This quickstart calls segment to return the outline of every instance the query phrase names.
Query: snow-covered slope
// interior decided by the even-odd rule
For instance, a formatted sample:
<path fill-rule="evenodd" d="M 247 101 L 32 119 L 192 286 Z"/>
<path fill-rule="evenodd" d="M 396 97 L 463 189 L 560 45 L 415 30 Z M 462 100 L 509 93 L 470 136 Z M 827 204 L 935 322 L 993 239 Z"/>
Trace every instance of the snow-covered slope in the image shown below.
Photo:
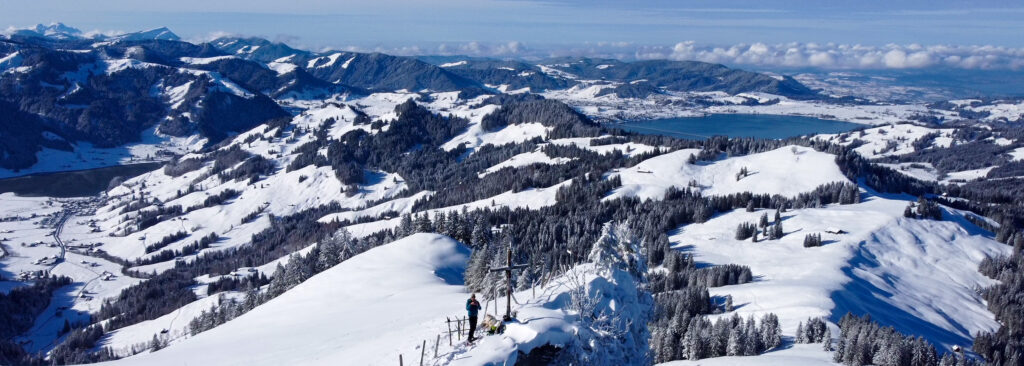
<path fill-rule="evenodd" d="M 1007 254 L 1010 248 L 991 239 L 987 233 L 967 221 L 958 210 L 945 209 L 943 221 L 903 218 L 902 213 L 910 197 L 882 197 L 868 191 L 863 193 L 864 202 L 851 205 L 833 205 L 822 208 L 791 210 L 782 214 L 785 235 L 781 240 L 739 241 L 734 239 L 736 227 L 743 222 L 756 223 L 765 210 L 750 212 L 738 210 L 715 217 L 704 224 L 683 226 L 669 238 L 680 250 L 693 253 L 697 261 L 712 264 L 736 263 L 749 266 L 759 279 L 750 283 L 712 289 L 712 295 L 732 295 L 740 315 L 774 312 L 778 315 L 785 335 L 793 335 L 797 324 L 809 317 L 823 316 L 835 322 L 848 311 L 858 314 L 871 314 L 874 320 L 908 334 L 921 335 L 945 349 L 953 345 L 969 346 L 972 335 L 980 331 L 993 331 L 998 325 L 975 289 L 992 285 L 993 281 L 977 272 L 978 264 L 984 257 Z M 822 234 L 823 247 L 803 248 L 803 240 L 806 234 Z M 827 233 L 833 229 L 843 230 L 843 234 Z"/>
<path fill-rule="evenodd" d="M 553 158 L 550 157 L 542 151 L 532 151 L 514 156 L 505 161 L 490 167 L 480 174 L 483 175 L 509 167 L 513 168 L 518 167 L 526 166 L 534 164 L 543 164 L 552 165 L 565 164 L 573 159 L 563 157 Z"/>
<path fill-rule="evenodd" d="M 440 213 L 446 213 L 456 211 L 460 211 L 464 208 L 468 210 L 487 208 L 494 210 L 503 207 L 507 207 L 511 209 L 524 208 L 534 210 L 553 205 L 557 202 L 557 192 L 559 188 L 570 185 L 572 181 L 565 181 L 549 187 L 539 188 L 531 188 L 517 192 L 511 190 L 485 199 L 475 201 L 460 205 L 422 211 L 416 214 L 426 214 L 432 217 Z M 353 235 L 359 237 L 371 234 L 386 229 L 393 229 L 400 225 L 402 217 L 388 219 L 352 225 L 348 227 Z M 331 220 L 334 216 L 328 216 L 320 219 L 322 223 Z"/>
<path fill-rule="evenodd" d="M 949 147 L 952 142 L 952 134 L 955 129 L 938 129 L 909 124 L 899 124 L 865 129 L 861 131 L 841 134 L 827 134 L 817 135 L 815 138 L 843 145 L 849 145 L 858 141 L 859 146 L 853 150 L 867 158 L 873 158 L 896 155 L 902 155 L 917 151 L 912 143 L 928 134 L 939 134 L 927 147 L 935 147 L 942 148 Z"/>
<path fill-rule="evenodd" d="M 465 133 L 451 140 L 443 146 L 445 149 L 450 150 L 462 145 L 466 147 L 473 148 L 488 145 L 502 145 L 527 141 L 537 137 L 546 138 L 551 129 L 539 123 L 529 123 L 510 125 L 496 131 L 490 132 L 484 131 L 482 127 L 478 122 L 474 122 Z"/>
<path fill-rule="evenodd" d="M 669 187 L 686 188 L 694 180 L 704 194 L 719 195 L 742 192 L 776 194 L 791 196 L 810 191 L 820 185 L 832 182 L 849 182 L 834 162 L 835 156 L 804 147 L 791 146 L 771 151 L 710 162 L 687 163 L 688 158 L 699 153 L 698 149 L 684 149 L 652 158 L 617 173 L 622 181 L 622 187 L 614 191 L 607 199 L 634 196 L 644 199 L 661 199 Z M 742 168 L 747 168 L 749 175 L 739 179 L 735 178 Z"/>
<path fill-rule="evenodd" d="M 433 339 L 438 325 L 444 325 L 445 315 L 461 314 L 466 295 L 461 285 L 461 274 L 469 255 L 468 249 L 448 237 L 431 234 L 417 234 L 368 251 L 313 277 L 290 291 L 224 325 L 172 345 L 158 352 L 131 357 L 111 364 L 181 365 L 186 364 L 233 365 L 273 365 L 292 364 L 315 365 L 376 365 L 396 363 L 399 351 L 428 338 Z M 410 357 L 413 350 L 405 350 Z"/>

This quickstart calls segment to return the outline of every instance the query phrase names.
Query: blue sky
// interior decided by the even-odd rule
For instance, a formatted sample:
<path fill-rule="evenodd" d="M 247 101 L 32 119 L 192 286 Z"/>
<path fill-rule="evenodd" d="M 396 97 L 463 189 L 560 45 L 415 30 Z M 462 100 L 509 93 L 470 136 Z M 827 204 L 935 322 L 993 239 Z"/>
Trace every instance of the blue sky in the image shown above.
<path fill-rule="evenodd" d="M 256 35 L 311 49 L 330 47 L 405 53 L 534 54 L 570 53 L 636 57 L 678 54 L 679 47 L 693 41 L 700 49 L 762 43 L 777 48 L 775 52 L 785 52 L 783 45 L 792 42 L 814 46 L 828 44 L 877 46 L 886 53 L 891 43 L 909 47 L 902 52 L 911 56 L 914 45 L 970 45 L 1024 49 L 1024 1 L 988 1 L 914 0 L 902 1 L 827 1 L 762 0 L 754 1 L 661 0 L 633 1 L 588 0 L 377 0 L 373 1 L 275 0 L 180 0 L 155 2 L 132 0 L 83 1 L 79 0 L 0 1 L 0 29 L 59 21 L 84 30 L 129 31 L 167 26 L 185 39 L 203 39 L 215 34 Z"/>

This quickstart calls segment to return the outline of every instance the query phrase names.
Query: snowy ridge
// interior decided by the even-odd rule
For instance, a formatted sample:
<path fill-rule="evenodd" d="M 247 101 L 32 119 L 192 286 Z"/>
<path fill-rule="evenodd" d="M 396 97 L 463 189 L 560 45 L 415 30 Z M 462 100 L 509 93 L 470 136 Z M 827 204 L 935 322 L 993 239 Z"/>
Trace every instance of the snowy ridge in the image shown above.
<path fill-rule="evenodd" d="M 931 128 L 910 124 L 898 124 L 886 126 L 870 128 L 859 131 L 841 134 L 824 134 L 815 136 L 815 138 L 843 145 L 849 145 L 859 140 L 862 144 L 853 150 L 866 158 L 874 158 L 897 155 L 904 155 L 916 151 L 912 143 L 928 134 L 938 134 L 928 147 L 946 148 L 950 146 L 953 141 L 951 136 L 955 130 L 950 128 L 944 129 Z"/>
<path fill-rule="evenodd" d="M 3 73 L 10 69 L 18 68 L 21 65 L 22 59 L 17 51 L 10 54 L 0 57 L 0 73 Z"/>
<path fill-rule="evenodd" d="M 460 211 L 464 208 L 470 210 L 487 207 L 494 209 L 505 207 L 512 209 L 523 208 L 534 210 L 553 205 L 557 202 L 556 197 L 559 188 L 571 185 L 571 180 L 562 182 L 551 187 L 539 188 L 531 188 L 516 192 L 510 190 L 492 197 L 460 205 L 446 207 L 418 212 L 417 214 L 427 214 L 433 217 L 434 215 L 456 211 Z M 384 229 L 392 229 L 398 227 L 401 222 L 401 217 L 348 226 L 353 236 L 359 237 L 371 234 Z"/>
<path fill-rule="evenodd" d="M 782 215 L 785 235 L 781 240 L 756 242 L 734 240 L 735 227 L 740 223 L 757 221 L 767 210 L 748 212 L 737 210 L 716 217 L 703 224 L 682 227 L 669 239 L 682 250 L 693 253 L 697 261 L 713 264 L 733 263 L 747 265 L 762 278 L 751 283 L 711 289 L 712 295 L 731 295 L 740 315 L 777 313 L 786 335 L 793 335 L 797 323 L 819 315 L 836 321 L 849 310 L 857 314 L 870 313 L 875 320 L 911 334 L 919 334 L 948 350 L 951 345 L 969 346 L 974 332 L 995 330 L 998 325 L 974 289 L 991 285 L 993 281 L 978 273 L 977 266 L 984 257 L 1006 254 L 1010 248 L 992 240 L 981 230 L 966 221 L 959 212 L 946 209 L 944 221 L 906 219 L 900 214 L 907 203 L 907 197 L 884 198 L 867 191 L 863 203 L 787 211 Z M 803 248 L 804 234 L 822 234 L 824 247 Z M 844 234 L 827 233 L 830 228 L 844 230 Z"/>
<path fill-rule="evenodd" d="M 220 304 L 226 299 L 240 299 L 244 294 L 236 292 L 226 292 L 215 296 L 202 298 L 180 308 L 176 311 L 158 318 L 118 329 L 105 336 L 100 345 L 110 347 L 123 356 L 131 355 L 130 349 L 134 346 L 143 349 L 148 346 L 145 342 L 155 336 L 162 335 L 171 340 L 176 340 L 187 336 L 189 322 L 200 315 L 200 313 Z"/>
<path fill-rule="evenodd" d="M 553 158 L 540 151 L 534 151 L 516 155 L 505 161 L 488 168 L 479 175 L 482 176 L 509 167 L 513 168 L 535 164 L 542 164 L 551 165 L 564 164 L 569 162 L 573 159 L 561 157 Z"/>
<path fill-rule="evenodd" d="M 206 65 L 211 63 L 229 59 L 233 59 L 237 57 L 228 55 L 226 56 L 220 56 L 200 58 L 192 57 L 183 57 L 179 59 L 181 62 L 192 65 Z"/>
<path fill-rule="evenodd" d="M 827 183 L 849 181 L 834 163 L 835 156 L 804 147 L 790 146 L 767 152 L 730 158 L 709 163 L 699 162 L 692 164 L 687 163 L 688 156 L 699 154 L 699 149 L 684 149 L 646 160 L 633 167 L 621 170 L 617 173 L 623 184 L 605 199 L 611 200 L 619 197 L 634 196 L 643 199 L 661 199 L 669 187 L 686 188 L 690 182 L 695 180 L 702 193 L 709 195 L 724 195 L 741 192 L 776 194 L 792 197 Z M 736 179 L 742 168 L 748 168 L 748 176 Z"/>
<path fill-rule="evenodd" d="M 442 325 L 453 304 L 463 303 L 466 297 L 460 284 L 461 274 L 469 255 L 468 249 L 448 237 L 431 234 L 416 234 L 386 245 L 372 249 L 315 276 L 282 295 L 226 324 L 182 341 L 156 353 L 144 354 L 111 363 L 116 364 L 179 365 L 183 363 L 229 365 L 278 365 L 283 364 L 336 365 L 340 359 L 351 364 L 389 364 L 396 361 L 400 348 L 434 336 L 438 325 Z"/>
<path fill-rule="evenodd" d="M 447 150 L 451 150 L 461 145 L 471 148 L 479 147 L 487 145 L 502 145 L 522 142 L 530 140 L 537 137 L 545 138 L 552 129 L 551 127 L 547 127 L 540 123 L 528 123 L 509 125 L 497 131 L 491 132 L 484 132 L 478 121 L 471 124 L 468 130 L 464 133 L 451 140 L 441 147 Z"/>

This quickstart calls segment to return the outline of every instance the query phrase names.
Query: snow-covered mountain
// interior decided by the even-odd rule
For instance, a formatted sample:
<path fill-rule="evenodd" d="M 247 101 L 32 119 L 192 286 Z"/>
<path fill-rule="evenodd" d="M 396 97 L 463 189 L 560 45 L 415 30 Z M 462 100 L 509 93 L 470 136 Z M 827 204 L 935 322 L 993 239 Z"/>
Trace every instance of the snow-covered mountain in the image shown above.
<path fill-rule="evenodd" d="M 199 45 L 168 39 L 162 30 L 148 32 L 145 40 L 60 38 L 41 28 L 38 43 L 2 42 L 0 97 L 0 145 L 9 164 L 56 156 L 88 160 L 73 154 L 130 144 L 177 147 L 160 168 L 113 184 L 99 196 L 63 199 L 0 195 L 0 363 L 219 364 L 385 364 L 397 362 L 439 365 L 526 364 L 894 364 L 991 361 L 1014 349 L 1020 254 L 1022 133 L 1014 125 L 923 124 L 920 113 L 953 118 L 957 112 L 924 106 L 848 104 L 819 98 L 794 80 L 704 64 L 576 59 L 537 63 L 453 58 L 414 58 L 346 52 L 313 53 L 258 39 L 226 38 Z M 593 119 L 638 110 L 634 102 L 655 113 L 764 110 L 782 114 L 834 114 L 879 126 L 844 133 L 771 140 L 716 137 L 698 141 L 627 133 Z M 482 317 L 501 318 L 509 284 L 515 318 L 473 344 L 463 342 L 458 323 L 470 292 L 482 299 Z M 511 283 L 490 268 L 505 266 L 507 251 L 518 268 Z"/>
<path fill-rule="evenodd" d="M 637 81 L 614 88 L 616 96 L 642 98 L 652 93 L 720 90 L 730 93 L 758 91 L 803 98 L 812 97 L 814 93 L 789 79 L 781 81 L 790 89 L 773 87 L 781 82 L 769 76 L 699 63 L 618 63 L 618 70 L 634 70 L 626 73 L 584 66 L 597 61 L 581 59 L 568 66 L 473 60 L 437 65 L 414 58 L 375 53 L 333 52 L 314 53 L 257 38 L 225 37 L 201 44 L 183 42 L 167 28 L 113 35 L 85 33 L 57 22 L 48 26 L 8 30 L 0 42 L 0 108 L 11 109 L 12 118 L 0 122 L 19 127 L 17 133 L 0 135 L 5 141 L 0 166 L 8 176 L 55 169 L 51 167 L 32 168 L 40 161 L 68 152 L 84 156 L 60 170 L 95 167 L 93 148 L 108 149 L 105 153 L 133 159 L 152 158 L 154 150 L 164 157 L 204 145 L 173 139 L 195 136 L 209 144 L 268 120 L 281 117 L 297 102 L 393 91 L 433 92 L 460 91 L 463 99 L 510 90 L 546 91 L 567 89 L 595 79 L 620 82 Z M 137 145 L 154 146 L 154 140 L 171 147 L 139 148 L 147 154 L 124 153 L 122 147 Z"/>
<path fill-rule="evenodd" d="M 563 58 L 531 62 L 460 57 L 404 57 L 375 53 L 339 52 L 310 52 L 260 38 L 226 37 L 199 44 L 185 42 L 166 28 L 123 34 L 84 33 L 62 23 L 6 31 L 0 38 L 0 107 L 13 117 L 0 122 L 13 131 L 1 136 L 0 176 L 15 176 L 29 173 L 93 167 L 140 160 L 165 160 L 168 156 L 193 151 L 268 120 L 301 110 L 303 102 L 397 91 L 428 93 L 458 91 L 463 101 L 483 94 L 532 93 L 563 101 L 591 117 L 604 122 L 724 113 L 807 115 L 858 123 L 879 124 L 915 120 L 933 123 L 977 119 L 992 122 L 1019 120 L 1011 100 L 985 107 L 961 100 L 943 104 L 890 104 L 820 93 L 787 76 L 751 72 L 703 62 L 663 61 L 625 62 L 605 59 Z M 59 159 L 65 162 L 70 155 L 74 161 L 57 166 L 38 162 Z"/>

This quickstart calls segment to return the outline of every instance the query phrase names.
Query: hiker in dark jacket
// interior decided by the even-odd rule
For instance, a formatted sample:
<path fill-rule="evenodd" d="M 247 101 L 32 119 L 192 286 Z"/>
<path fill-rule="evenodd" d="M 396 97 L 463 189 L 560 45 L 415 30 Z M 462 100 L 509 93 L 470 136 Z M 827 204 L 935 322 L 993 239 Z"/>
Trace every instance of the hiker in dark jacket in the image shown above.
<path fill-rule="evenodd" d="M 468 341 L 473 343 L 477 323 L 477 319 L 478 311 L 482 308 L 473 293 L 466 303 L 466 309 L 468 313 L 469 329 Z"/>

